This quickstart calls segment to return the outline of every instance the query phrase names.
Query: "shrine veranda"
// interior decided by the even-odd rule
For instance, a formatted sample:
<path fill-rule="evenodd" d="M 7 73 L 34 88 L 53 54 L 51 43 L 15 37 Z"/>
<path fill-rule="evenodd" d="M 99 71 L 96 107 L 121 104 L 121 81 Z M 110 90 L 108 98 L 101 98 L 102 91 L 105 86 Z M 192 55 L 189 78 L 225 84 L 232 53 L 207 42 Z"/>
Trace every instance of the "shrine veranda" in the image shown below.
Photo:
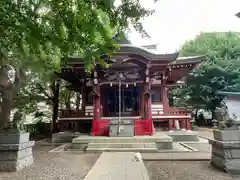
<path fill-rule="evenodd" d="M 82 101 L 80 110 L 71 110 L 61 109 L 58 120 L 61 132 L 66 131 L 85 133 L 91 134 L 93 136 L 118 136 L 121 130 L 121 136 L 152 135 L 154 131 L 161 127 L 171 131 L 175 129 L 182 129 L 189 130 L 191 117 L 187 112 L 185 108 L 178 108 L 170 107 L 168 101 L 168 89 L 176 84 L 201 62 L 203 56 L 193 57 L 178 57 L 179 53 L 165 54 L 157 54 L 152 52 L 146 48 L 132 45 L 129 41 L 125 40 L 120 42 L 120 49 L 110 57 L 112 59 L 106 59 L 110 65 L 109 68 L 105 68 L 99 64 L 96 64 L 91 74 L 84 73 L 84 58 L 76 57 L 69 57 L 58 75 L 62 79 L 68 82 L 68 88 L 77 93 L 81 93 Z"/>

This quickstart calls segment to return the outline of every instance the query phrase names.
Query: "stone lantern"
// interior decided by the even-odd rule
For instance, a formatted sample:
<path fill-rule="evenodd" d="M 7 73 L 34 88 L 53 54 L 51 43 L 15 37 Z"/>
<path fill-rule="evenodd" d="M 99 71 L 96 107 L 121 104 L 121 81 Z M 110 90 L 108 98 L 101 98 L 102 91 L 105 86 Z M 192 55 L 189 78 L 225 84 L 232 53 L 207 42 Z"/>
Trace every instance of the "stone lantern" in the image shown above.
<path fill-rule="evenodd" d="M 221 102 L 220 107 L 217 107 L 216 118 L 218 122 L 218 129 L 213 130 L 214 139 L 208 141 L 212 146 L 211 164 L 220 169 L 226 172 L 231 173 L 236 173 L 240 174 L 240 92 L 218 92 L 217 94 L 225 97 L 224 101 Z"/>

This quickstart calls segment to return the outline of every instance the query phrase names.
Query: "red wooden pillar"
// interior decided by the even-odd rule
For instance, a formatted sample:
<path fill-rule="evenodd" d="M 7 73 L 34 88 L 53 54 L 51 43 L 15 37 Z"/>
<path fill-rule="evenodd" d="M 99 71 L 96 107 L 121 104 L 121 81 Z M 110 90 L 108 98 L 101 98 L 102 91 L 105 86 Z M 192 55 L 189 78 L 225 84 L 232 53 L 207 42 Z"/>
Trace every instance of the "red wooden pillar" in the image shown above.
<path fill-rule="evenodd" d="M 100 97 L 100 93 L 97 93 L 100 91 L 96 90 L 98 91 L 94 93 L 93 94 L 93 120 L 100 120 L 101 118 L 101 112 L 100 114 L 101 110 Z M 99 89 L 99 87 L 96 88 Z"/>
<path fill-rule="evenodd" d="M 185 121 L 181 119 L 177 120 L 179 121 L 179 125 L 180 129 L 185 129 Z"/>
<path fill-rule="evenodd" d="M 190 123 L 190 119 L 186 119 L 185 122 L 186 130 L 190 130 L 191 128 Z"/>
<path fill-rule="evenodd" d="M 167 111 L 169 107 L 168 96 L 168 89 L 164 84 L 162 87 L 162 96 L 163 110 L 166 110 Z"/>
<path fill-rule="evenodd" d="M 85 96 L 87 96 L 86 92 L 86 88 L 85 85 L 83 85 L 81 90 L 82 98 L 82 110 L 85 112 L 86 101 L 87 97 Z"/>
<path fill-rule="evenodd" d="M 98 84 L 98 74 L 96 70 L 96 68 L 93 75 L 94 76 L 93 81 L 93 88 L 92 92 L 93 98 L 93 113 L 92 130 L 92 135 L 95 136 L 99 131 L 98 127 L 99 128 L 98 124 L 101 118 L 101 107 L 100 98 L 101 100 L 100 95 L 100 88 Z"/>
<path fill-rule="evenodd" d="M 144 115 L 145 119 L 149 119 L 148 120 L 152 119 L 151 104 L 152 104 L 151 95 L 151 89 L 150 91 L 151 87 L 149 73 L 149 67 L 147 67 L 145 71 L 145 80 L 143 84 L 143 91 L 144 95 L 143 93 L 144 99 Z"/>
<path fill-rule="evenodd" d="M 162 87 L 161 89 L 162 97 L 163 111 L 164 115 L 169 116 L 167 115 L 171 115 L 169 113 L 169 109 L 168 94 L 168 89 L 166 85 L 167 85 L 167 76 L 166 78 L 165 74 L 164 72 L 162 79 Z M 172 131 L 174 128 L 174 120 L 170 119 L 168 119 L 168 127 L 169 131 Z"/>
<path fill-rule="evenodd" d="M 149 75 L 149 69 L 147 68 L 145 72 L 145 81 L 143 86 L 144 98 L 144 116 L 146 121 L 148 122 L 148 126 L 150 127 L 150 131 L 152 131 L 148 133 L 150 134 L 153 134 L 153 128 L 154 130 L 152 119 L 152 111 L 151 104 L 152 106 L 151 93 L 151 87 Z"/>
<path fill-rule="evenodd" d="M 168 89 L 166 85 L 167 85 L 167 75 L 166 77 L 165 73 L 163 73 L 162 80 L 162 96 L 163 110 L 166 111 L 167 111 L 169 107 L 168 96 Z"/>
<path fill-rule="evenodd" d="M 100 98 L 99 88 L 98 86 L 94 86 L 93 89 L 93 113 L 92 128 L 92 135 L 95 136 L 95 134 L 99 131 L 98 127 L 99 129 L 98 123 L 101 118 L 101 111 L 100 107 L 101 109 Z"/>
<path fill-rule="evenodd" d="M 169 131 L 172 131 L 173 129 L 173 120 L 171 119 L 168 120 Z"/>
<path fill-rule="evenodd" d="M 144 108 L 145 106 L 144 91 L 144 84 L 143 84 L 141 85 L 140 86 L 140 107 L 139 114 L 141 117 L 145 117 L 145 112 Z"/>
<path fill-rule="evenodd" d="M 150 83 L 144 83 L 144 113 L 145 119 L 152 119 L 151 106 L 151 96 L 150 87 Z"/>

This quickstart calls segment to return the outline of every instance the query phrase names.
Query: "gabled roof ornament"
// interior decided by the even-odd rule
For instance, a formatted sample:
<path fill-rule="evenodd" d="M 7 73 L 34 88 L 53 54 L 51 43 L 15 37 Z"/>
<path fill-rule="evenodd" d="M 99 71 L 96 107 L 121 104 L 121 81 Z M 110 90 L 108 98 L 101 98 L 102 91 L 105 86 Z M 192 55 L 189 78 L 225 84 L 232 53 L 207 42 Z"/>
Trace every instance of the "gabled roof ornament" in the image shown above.
<path fill-rule="evenodd" d="M 235 14 L 236 17 L 240 18 L 240 12 L 237 12 L 239 13 Z"/>
<path fill-rule="evenodd" d="M 117 44 L 132 44 L 128 38 L 126 33 L 122 32 L 121 33 L 117 33 L 113 38 L 113 40 L 115 40 Z"/>

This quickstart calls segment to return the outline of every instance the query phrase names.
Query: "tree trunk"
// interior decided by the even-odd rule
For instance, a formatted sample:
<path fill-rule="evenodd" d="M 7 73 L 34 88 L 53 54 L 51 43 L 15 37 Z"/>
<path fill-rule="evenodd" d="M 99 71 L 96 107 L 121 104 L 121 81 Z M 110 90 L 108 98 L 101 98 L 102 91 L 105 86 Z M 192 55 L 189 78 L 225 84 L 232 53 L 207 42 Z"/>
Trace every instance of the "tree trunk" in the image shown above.
<path fill-rule="evenodd" d="M 51 129 L 52 133 L 55 133 L 56 131 L 56 123 L 58 116 L 58 111 L 59 101 L 59 97 L 60 81 L 58 80 L 54 80 L 53 84 L 52 85 L 53 94 L 52 103 L 52 118 Z"/>
<path fill-rule="evenodd" d="M 4 125 L 8 123 L 10 119 L 12 101 L 13 97 L 13 92 L 12 88 L 13 88 L 9 82 L 8 71 L 6 67 L 2 67 L 0 70 L 0 82 L 1 90 L 0 88 L 1 98 L 0 116 L 0 130 L 3 129 Z"/>
<path fill-rule="evenodd" d="M 10 120 L 11 109 L 12 101 L 12 91 L 10 90 L 4 90 L 2 93 L 2 100 L 0 114 L 1 119 L 0 122 L 0 130 L 3 129 L 4 125 L 6 125 Z"/>

